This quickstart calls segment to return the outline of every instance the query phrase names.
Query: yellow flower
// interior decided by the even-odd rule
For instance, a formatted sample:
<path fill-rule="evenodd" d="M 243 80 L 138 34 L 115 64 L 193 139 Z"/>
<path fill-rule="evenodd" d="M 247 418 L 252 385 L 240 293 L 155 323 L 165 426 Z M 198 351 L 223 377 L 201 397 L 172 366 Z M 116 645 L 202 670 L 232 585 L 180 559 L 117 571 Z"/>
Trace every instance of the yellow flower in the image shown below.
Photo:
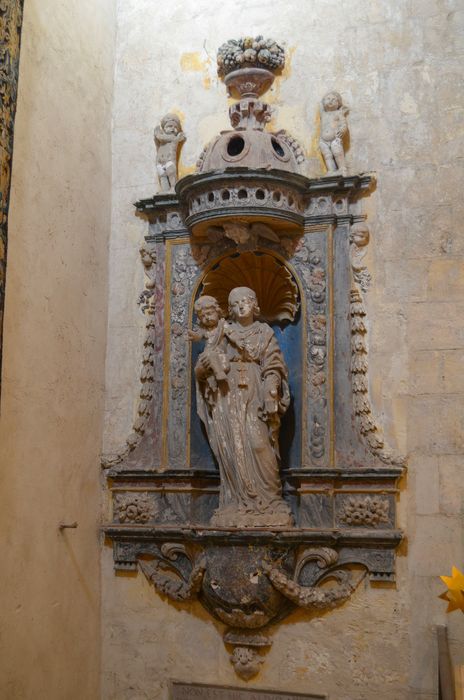
<path fill-rule="evenodd" d="M 439 596 L 442 599 L 448 601 L 448 606 L 447 611 L 448 613 L 458 609 L 464 612 L 464 575 L 460 570 L 453 566 L 452 569 L 452 573 L 451 577 L 445 576 L 440 577 L 442 581 L 446 584 L 448 590 Z"/>

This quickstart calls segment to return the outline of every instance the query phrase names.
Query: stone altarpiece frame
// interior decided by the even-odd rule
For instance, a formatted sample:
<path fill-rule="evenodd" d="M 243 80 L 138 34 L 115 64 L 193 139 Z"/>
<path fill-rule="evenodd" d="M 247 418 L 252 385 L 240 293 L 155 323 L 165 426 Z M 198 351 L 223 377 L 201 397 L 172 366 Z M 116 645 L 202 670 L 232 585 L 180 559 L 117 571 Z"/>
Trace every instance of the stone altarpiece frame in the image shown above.
<path fill-rule="evenodd" d="M 228 71 L 219 60 L 219 70 L 231 92 L 241 99 L 229 108 L 233 130 L 219 134 L 201 153 L 197 172 L 176 182 L 175 189 L 136 203 L 138 214 L 148 219 L 148 232 L 141 252 L 147 284 L 138 301 L 147 318 L 137 421 L 122 453 L 103 458 L 113 498 L 113 520 L 104 529 L 113 542 L 115 569 L 141 569 L 159 592 L 178 602 L 198 597 L 206 609 L 226 626 L 224 634 L 236 672 L 247 680 L 258 673 L 263 653 L 272 643 L 268 628 L 298 606 L 314 610 L 333 607 L 346 601 L 366 574 L 372 581 L 394 581 L 394 552 L 402 537 L 395 523 L 397 484 L 405 463 L 387 451 L 369 401 L 366 309 L 363 300 L 371 280 L 363 260 L 370 233 L 360 206 L 375 184 L 374 175 L 331 172 L 321 178 L 306 178 L 301 146 L 286 132 L 269 133 L 265 129 L 269 107 L 258 99 L 273 81 L 273 71 L 254 57 L 237 69 L 226 44 L 218 53 L 229 57 Z M 276 525 L 271 515 L 232 520 L 218 526 L 217 511 L 222 488 L 217 463 L 198 413 L 195 373 L 202 344 L 187 340 L 195 318 L 194 305 L 199 296 L 215 297 L 227 316 L 226 301 L 230 290 L 252 288 L 265 321 L 272 327 L 289 372 L 290 408 L 282 418 L 280 432 L 282 497 L 291 514 L 292 524 Z"/>

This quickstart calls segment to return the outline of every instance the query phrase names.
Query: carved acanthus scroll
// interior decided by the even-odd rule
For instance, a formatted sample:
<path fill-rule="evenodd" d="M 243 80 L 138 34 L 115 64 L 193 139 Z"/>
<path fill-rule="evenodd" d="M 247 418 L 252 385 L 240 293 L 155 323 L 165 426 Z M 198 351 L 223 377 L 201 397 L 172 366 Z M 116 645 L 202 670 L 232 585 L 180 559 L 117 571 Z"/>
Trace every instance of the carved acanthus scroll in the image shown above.
<path fill-rule="evenodd" d="M 280 568 L 275 566 L 266 566 L 266 572 L 273 586 L 281 593 L 299 607 L 318 610 L 332 608 L 348 599 L 359 584 L 365 573 L 355 576 L 346 568 L 334 568 L 338 560 L 338 555 L 336 551 L 329 548 L 311 548 L 303 551 L 298 558 L 293 579 Z M 307 564 L 316 564 L 311 577 L 312 585 L 303 585 L 298 581 Z M 336 580 L 336 584 L 324 587 L 324 582 Z"/>
<path fill-rule="evenodd" d="M 220 574 L 224 566 L 218 562 L 217 553 L 210 556 L 207 548 L 189 551 L 181 544 L 165 543 L 149 562 L 139 557 L 139 565 L 145 576 L 159 592 L 176 602 L 191 601 L 198 596 L 217 619 L 229 626 L 224 633 L 224 642 L 234 647 L 230 660 L 239 676 L 247 680 L 258 673 L 262 660 L 258 652 L 270 647 L 272 642 L 267 635 L 267 625 L 284 610 L 288 613 L 295 606 L 313 610 L 321 610 L 333 608 L 348 599 L 364 577 L 365 570 L 352 571 L 345 565 L 337 565 L 338 553 L 329 547 L 312 547 L 302 550 L 292 566 L 293 576 L 283 563 L 287 553 L 282 549 L 280 557 L 272 559 L 263 547 L 255 552 L 254 567 L 249 574 L 250 553 L 245 551 L 231 555 L 236 563 L 241 562 L 241 573 L 232 573 L 232 581 L 225 583 Z M 243 595 L 243 585 L 249 579 L 248 591 Z M 237 586 L 237 594 L 242 596 L 239 602 L 233 587 L 234 581 Z M 310 580 L 308 585 L 302 580 Z"/>
<path fill-rule="evenodd" d="M 200 590 L 202 583 L 206 565 L 204 559 L 200 559 L 192 568 L 191 573 L 188 580 L 184 580 L 179 573 L 162 560 L 156 559 L 150 562 L 140 560 L 139 565 L 146 578 L 153 584 L 157 591 L 165 595 L 175 601 L 188 601 L 194 599 Z"/>

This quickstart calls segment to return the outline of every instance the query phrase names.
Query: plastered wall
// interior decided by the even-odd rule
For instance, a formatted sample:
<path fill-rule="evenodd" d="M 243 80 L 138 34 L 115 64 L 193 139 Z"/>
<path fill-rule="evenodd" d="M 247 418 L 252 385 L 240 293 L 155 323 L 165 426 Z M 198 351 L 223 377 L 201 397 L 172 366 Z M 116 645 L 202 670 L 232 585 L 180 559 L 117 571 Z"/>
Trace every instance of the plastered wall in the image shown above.
<path fill-rule="evenodd" d="M 274 644 L 253 686 L 326 693 L 333 700 L 431 700 L 437 698 L 437 661 L 434 625 L 448 623 L 455 664 L 464 662 L 464 627 L 461 615 L 445 616 L 446 603 L 436 598 L 443 588 L 438 576 L 463 563 L 462 520 L 464 430 L 464 384 L 462 368 L 464 349 L 464 263 L 462 182 L 463 100 L 458 87 L 462 76 L 464 11 L 458 2 L 439 0 L 396 0 L 392 2 L 353 0 L 273 1 L 237 0 L 154 3 L 150 0 L 127 0 L 119 3 L 113 131 L 113 187 L 105 451 L 116 451 L 130 431 L 137 394 L 143 318 L 137 313 L 136 298 L 143 284 L 138 252 L 147 225 L 135 217 L 132 202 L 155 192 L 153 128 L 165 111 L 176 111 L 182 118 L 187 138 L 181 157 L 181 174 L 190 173 L 205 142 L 228 125 L 224 87 L 216 78 L 214 61 L 217 47 L 228 38 L 261 33 L 287 44 L 289 65 L 268 96 L 277 110 L 272 125 L 286 128 L 304 143 L 313 173 L 322 167 L 317 151 L 319 99 L 329 88 L 339 89 L 350 109 L 351 144 L 347 158 L 352 172 L 376 171 L 378 188 L 364 203 L 373 234 L 367 259 L 374 280 L 368 294 L 371 394 L 391 447 L 409 455 L 409 473 L 402 483 L 399 524 L 408 536 L 398 555 L 396 584 L 360 587 L 349 603 L 316 619 L 297 612 L 274 631 Z M 103 696 L 106 700 L 167 698 L 167 679 L 243 685 L 234 673 L 221 640 L 222 629 L 195 604 L 178 606 L 160 599 L 141 575 L 113 575 L 111 547 L 103 550 Z"/>
<path fill-rule="evenodd" d="M 115 16 L 112 0 L 26 0 L 24 18 L 10 213 L 4 344 L 3 385 L 0 425 L 0 547 L 2 554 L 0 578 L 0 697 L 9 700 L 97 700 L 100 696 L 100 617 L 99 542 L 100 502 L 99 461 L 102 428 L 107 304 L 107 259 L 111 194 L 111 110 Z M 78 523 L 78 528 L 59 532 L 59 522 Z"/>

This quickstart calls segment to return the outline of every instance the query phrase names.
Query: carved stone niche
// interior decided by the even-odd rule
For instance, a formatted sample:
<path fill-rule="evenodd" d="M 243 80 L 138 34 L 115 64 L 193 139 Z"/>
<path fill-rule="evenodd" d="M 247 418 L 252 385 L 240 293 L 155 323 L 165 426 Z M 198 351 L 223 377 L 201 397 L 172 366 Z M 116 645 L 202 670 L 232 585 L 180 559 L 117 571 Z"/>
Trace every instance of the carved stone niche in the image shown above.
<path fill-rule="evenodd" d="M 276 168 L 272 140 L 264 129 L 269 108 L 258 99 L 271 82 L 260 60 L 282 61 L 282 51 L 273 41 L 260 38 L 229 42 L 219 55 L 230 57 L 220 72 L 240 99 L 230 110 L 233 131 L 220 134 L 203 151 L 197 172 L 178 181 L 176 191 L 136 202 L 137 213 L 150 224 L 141 253 L 147 281 L 138 301 L 147 320 L 140 378 L 140 396 L 134 428 L 120 452 L 103 458 L 113 499 L 113 520 L 103 528 L 113 542 L 115 569 L 140 569 L 160 594 L 174 601 L 198 599 L 214 618 L 224 624 L 224 638 L 237 674 L 248 680 L 259 672 L 265 650 L 271 645 L 270 628 L 299 606 L 315 612 L 345 603 L 365 575 L 372 581 L 393 581 L 395 550 L 403 535 L 396 527 L 397 482 L 404 470 L 404 460 L 387 451 L 369 399 L 367 323 L 364 299 L 371 282 L 364 260 L 370 233 L 361 210 L 361 196 L 368 196 L 375 182 L 371 174 L 332 174 L 311 179 L 299 172 L 302 152 L 288 133 L 276 132 L 293 154 L 286 167 Z M 207 167 L 237 134 L 250 146 L 241 159 L 212 170 Z M 259 142 L 262 168 L 253 149 Z"/>

